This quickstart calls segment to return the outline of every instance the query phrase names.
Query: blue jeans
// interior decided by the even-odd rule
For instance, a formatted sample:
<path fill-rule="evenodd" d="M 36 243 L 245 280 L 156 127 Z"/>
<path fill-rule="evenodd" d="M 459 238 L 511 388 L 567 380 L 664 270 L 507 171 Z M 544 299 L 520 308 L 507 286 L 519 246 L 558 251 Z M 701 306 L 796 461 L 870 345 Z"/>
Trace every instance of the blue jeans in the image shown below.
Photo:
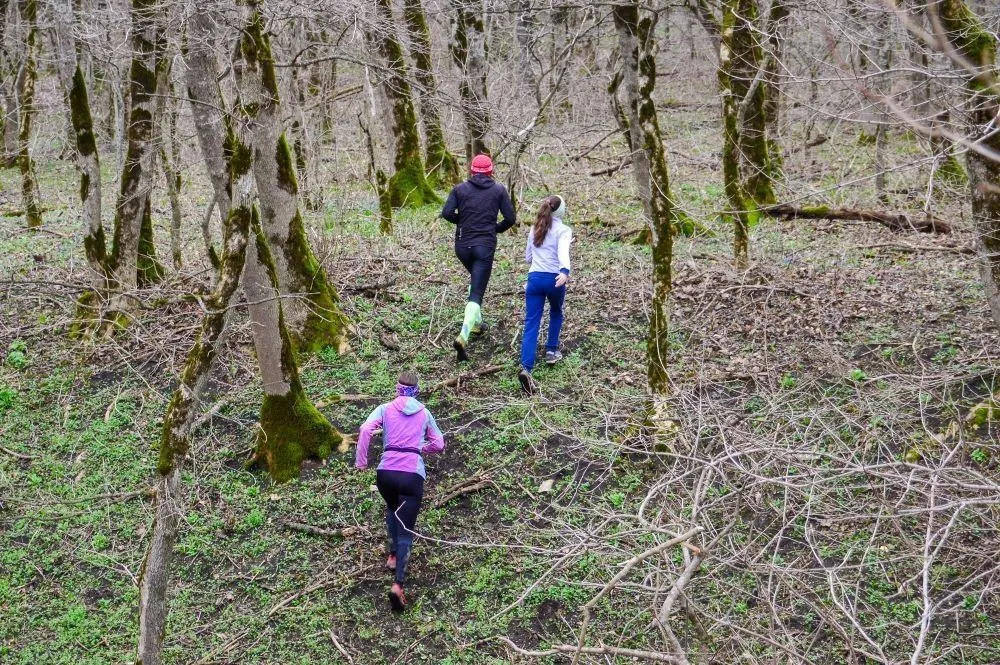
<path fill-rule="evenodd" d="M 550 307 L 550 317 L 546 347 L 546 351 L 558 351 L 560 330 L 563 320 L 562 309 L 566 291 L 565 285 L 556 288 L 555 283 L 558 273 L 529 272 L 525 297 L 525 326 L 522 340 L 521 355 L 521 364 L 526 370 L 531 371 L 535 363 L 538 337 L 545 301 L 548 300 Z"/>

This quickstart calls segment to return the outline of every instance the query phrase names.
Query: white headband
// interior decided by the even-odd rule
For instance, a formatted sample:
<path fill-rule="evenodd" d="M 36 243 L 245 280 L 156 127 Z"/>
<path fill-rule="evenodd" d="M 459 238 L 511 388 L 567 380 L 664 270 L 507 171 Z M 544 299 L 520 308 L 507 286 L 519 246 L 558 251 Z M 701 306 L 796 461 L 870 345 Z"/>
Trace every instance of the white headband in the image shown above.
<path fill-rule="evenodd" d="M 564 198 L 560 197 L 561 202 L 558 208 L 553 211 L 553 216 L 561 218 L 565 216 L 566 212 L 566 206 Z"/>

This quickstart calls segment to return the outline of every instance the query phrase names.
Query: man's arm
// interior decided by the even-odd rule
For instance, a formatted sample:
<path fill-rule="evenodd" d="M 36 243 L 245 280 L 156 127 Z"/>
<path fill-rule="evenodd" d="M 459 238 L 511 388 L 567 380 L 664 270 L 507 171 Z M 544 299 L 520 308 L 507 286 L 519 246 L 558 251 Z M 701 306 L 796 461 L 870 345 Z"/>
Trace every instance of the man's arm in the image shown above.
<path fill-rule="evenodd" d="M 453 224 L 457 224 L 459 220 L 458 213 L 458 202 L 456 192 L 456 188 L 452 188 L 442 210 L 440 216 Z"/>
<path fill-rule="evenodd" d="M 497 226 L 497 233 L 502 233 L 514 226 L 516 223 L 516 215 L 509 195 L 505 187 L 500 185 L 502 191 L 500 201 L 500 209 L 503 219 Z"/>

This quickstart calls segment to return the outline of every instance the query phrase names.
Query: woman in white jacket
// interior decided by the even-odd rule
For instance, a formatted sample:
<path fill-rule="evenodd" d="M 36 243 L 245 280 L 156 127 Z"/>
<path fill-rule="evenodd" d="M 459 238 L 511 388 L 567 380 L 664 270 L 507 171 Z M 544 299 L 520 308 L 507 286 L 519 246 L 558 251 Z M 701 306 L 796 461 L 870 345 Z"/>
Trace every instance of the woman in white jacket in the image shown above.
<path fill-rule="evenodd" d="M 561 222 L 567 210 L 564 200 L 558 196 L 548 196 L 540 205 L 535 222 L 528 234 L 524 260 L 530 264 L 525 294 L 525 326 L 522 341 L 519 378 L 522 390 L 527 393 L 534 393 L 535 386 L 531 373 L 535 364 L 538 335 L 545 302 L 549 301 L 550 315 L 548 334 L 545 349 L 545 362 L 550 366 L 561 360 L 562 355 L 559 351 L 559 336 L 563 318 L 562 308 L 571 267 L 569 252 L 572 235 L 572 230 Z"/>

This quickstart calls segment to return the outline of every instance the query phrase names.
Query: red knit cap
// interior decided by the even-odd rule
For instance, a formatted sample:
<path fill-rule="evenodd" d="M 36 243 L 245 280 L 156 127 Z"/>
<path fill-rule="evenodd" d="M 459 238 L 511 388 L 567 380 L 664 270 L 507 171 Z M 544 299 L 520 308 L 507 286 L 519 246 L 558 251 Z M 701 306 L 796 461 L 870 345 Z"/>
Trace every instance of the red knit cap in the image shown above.
<path fill-rule="evenodd" d="M 470 169 L 473 174 L 491 174 L 493 171 L 493 163 L 489 156 L 484 154 L 479 154 L 473 158 Z"/>

